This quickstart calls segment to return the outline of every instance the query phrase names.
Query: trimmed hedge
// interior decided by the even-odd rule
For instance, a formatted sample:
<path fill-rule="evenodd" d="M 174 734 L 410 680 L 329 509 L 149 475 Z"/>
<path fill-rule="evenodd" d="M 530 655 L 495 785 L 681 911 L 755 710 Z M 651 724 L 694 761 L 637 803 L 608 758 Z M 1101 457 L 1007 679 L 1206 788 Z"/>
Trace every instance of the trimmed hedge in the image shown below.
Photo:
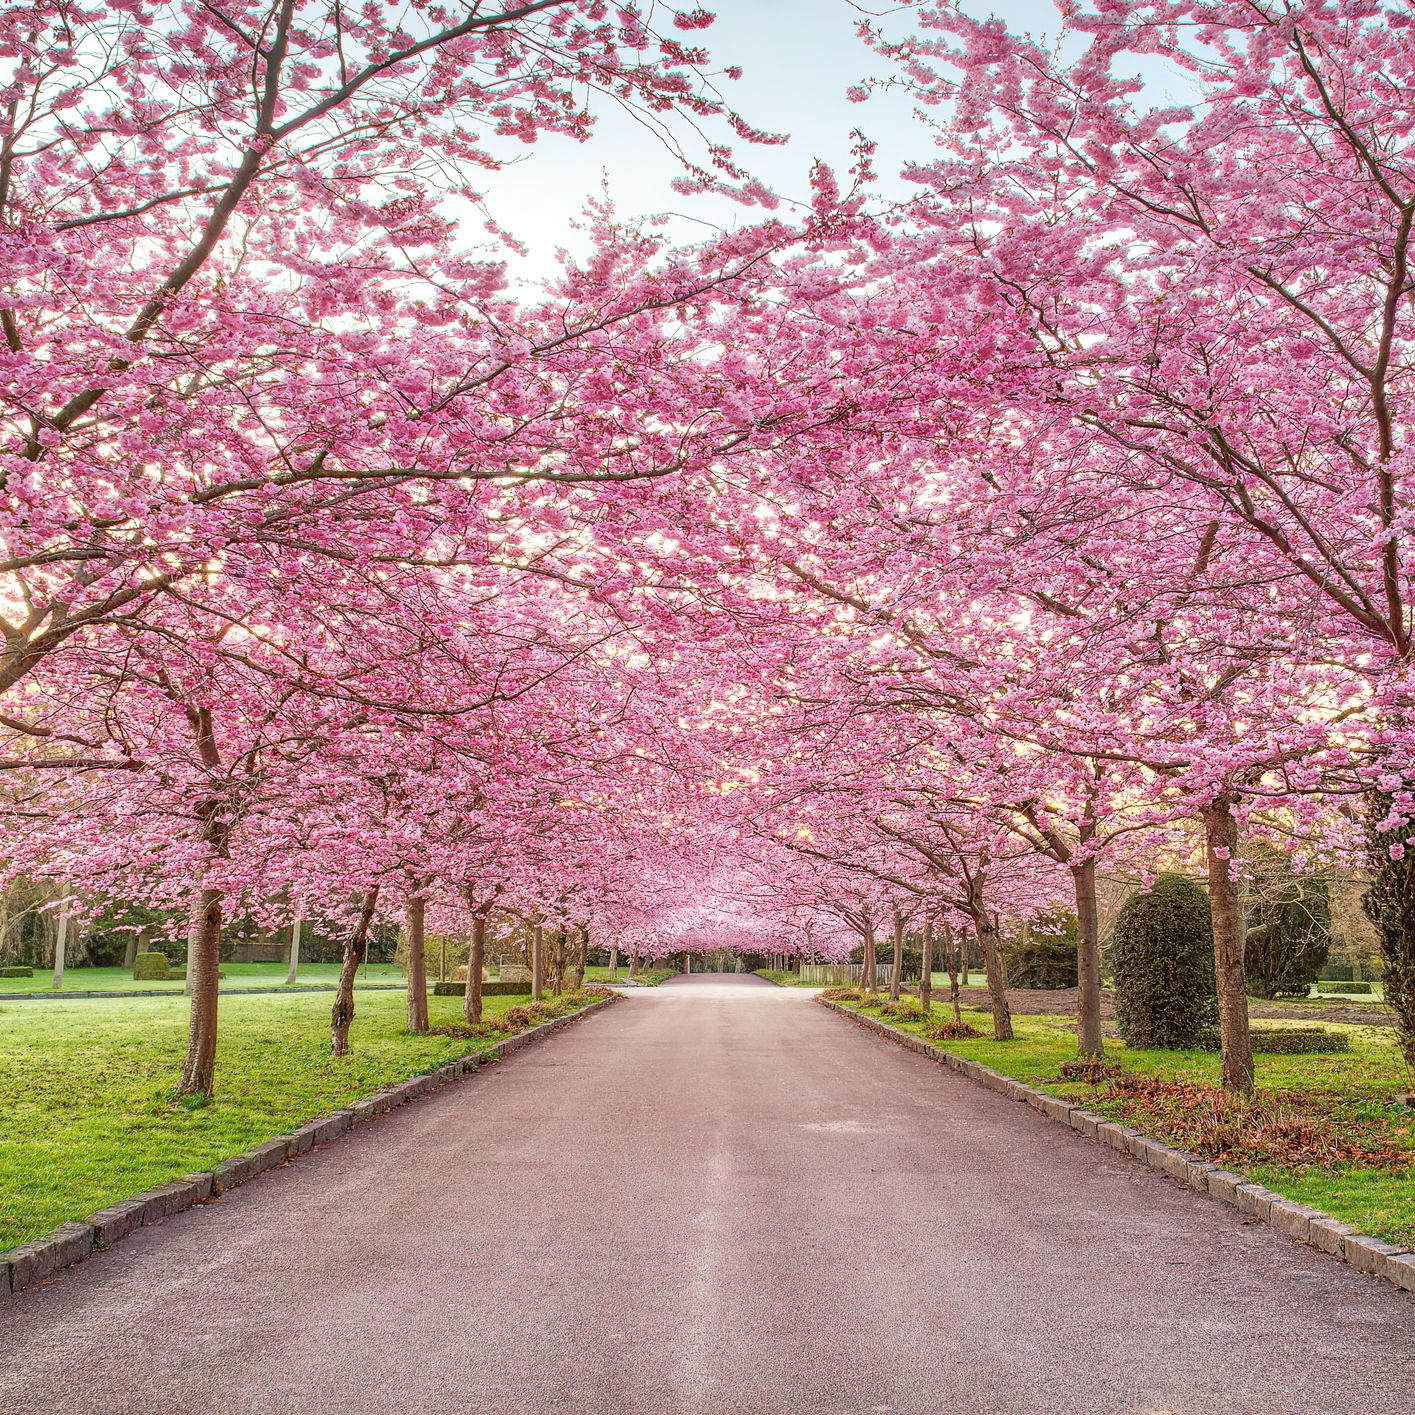
<path fill-rule="evenodd" d="M 490 981 L 483 982 L 481 992 L 483 997 L 502 996 L 530 996 L 531 987 L 530 983 Z M 438 996 L 465 996 L 465 982 L 439 981 L 433 984 L 433 995 Z"/>
<path fill-rule="evenodd" d="M 161 952 L 137 953 L 134 960 L 133 977 L 135 981 L 171 981 L 173 976 L 167 956 Z"/>
<path fill-rule="evenodd" d="M 1202 1034 L 1218 1020 L 1211 918 L 1206 893 L 1191 880 L 1177 873 L 1159 874 L 1149 892 L 1132 897 L 1121 910 L 1114 927 L 1109 950 L 1115 989 L 1115 1018 L 1120 1035 L 1129 1047 L 1179 1050 L 1200 1045 Z"/>
<path fill-rule="evenodd" d="M 1017 940 L 1004 945 L 1003 954 L 1007 984 L 1011 987 L 1044 990 L 1057 990 L 1077 987 L 1078 981 L 1077 946 L 1075 938 L 1034 937 L 1026 942 Z"/>
<path fill-rule="evenodd" d="M 34 967 L 18 965 L 8 965 L 0 968 L 0 977 L 7 978 L 13 978 L 34 977 Z"/>
<path fill-rule="evenodd" d="M 1318 992 L 1341 995 L 1372 995 L 1372 984 L 1364 981 L 1330 981 L 1317 983 Z"/>

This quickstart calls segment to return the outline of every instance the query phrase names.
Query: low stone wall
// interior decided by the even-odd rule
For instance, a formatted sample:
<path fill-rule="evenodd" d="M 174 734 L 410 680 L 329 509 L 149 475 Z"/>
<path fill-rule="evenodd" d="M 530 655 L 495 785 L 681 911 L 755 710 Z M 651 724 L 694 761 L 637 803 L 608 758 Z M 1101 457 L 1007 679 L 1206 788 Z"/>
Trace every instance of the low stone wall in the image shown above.
<path fill-rule="evenodd" d="M 1139 1161 L 1196 1191 L 1256 1218 L 1283 1233 L 1342 1260 L 1359 1271 L 1385 1279 L 1404 1291 L 1415 1292 L 1415 1252 L 1359 1233 L 1354 1228 L 1319 1211 L 1288 1200 L 1258 1184 L 1125 1126 L 946 1050 L 918 1036 L 819 996 L 816 1001 L 859 1025 L 982 1084 L 1012 1100 L 1026 1103 L 1045 1117 Z"/>
<path fill-rule="evenodd" d="M 477 1069 L 486 1062 L 501 1059 L 617 1000 L 608 996 L 564 1017 L 557 1018 L 449 1063 L 435 1071 L 410 1078 L 386 1090 L 218 1164 L 209 1172 L 198 1173 L 157 1187 L 95 1213 L 82 1222 L 66 1223 L 47 1235 L 0 1254 L 0 1300 L 20 1293 L 59 1271 L 115 1245 L 134 1230 L 223 1195 L 272 1168 L 337 1139 L 355 1127 Z"/>

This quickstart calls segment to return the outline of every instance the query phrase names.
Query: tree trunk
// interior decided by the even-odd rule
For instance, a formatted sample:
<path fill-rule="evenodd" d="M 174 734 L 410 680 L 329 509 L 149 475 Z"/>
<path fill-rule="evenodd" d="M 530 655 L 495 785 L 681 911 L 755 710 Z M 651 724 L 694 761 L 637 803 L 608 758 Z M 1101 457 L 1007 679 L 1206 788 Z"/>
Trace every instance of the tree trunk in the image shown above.
<path fill-rule="evenodd" d="M 556 930 L 552 952 L 551 988 L 553 995 L 558 996 L 563 992 L 566 966 L 566 950 L 567 936 L 566 931 L 563 927 Z"/>
<path fill-rule="evenodd" d="M 531 943 L 532 1000 L 540 1000 L 544 993 L 544 942 L 543 927 L 539 922 L 532 926 Z"/>
<path fill-rule="evenodd" d="M 630 955 L 630 966 L 628 976 L 630 981 L 636 980 L 640 963 L 640 957 L 637 949 L 633 949 Z"/>
<path fill-rule="evenodd" d="M 189 1043 L 177 1095 L 210 1097 L 214 1096 L 214 1072 L 218 1020 L 220 943 L 223 914 L 223 892 L 216 889 L 204 889 L 201 894 L 197 926 L 188 945 L 187 974 L 190 997 Z"/>
<path fill-rule="evenodd" d="M 349 1030 L 355 1013 L 354 985 L 358 970 L 366 954 L 368 936 L 380 890 L 376 885 L 364 895 L 358 919 L 345 942 L 340 978 L 332 1011 L 331 1047 L 333 1055 L 337 1057 L 347 1054 Z"/>
<path fill-rule="evenodd" d="M 919 999 L 922 1010 L 927 1014 L 931 1011 L 932 991 L 932 983 L 931 976 L 933 964 L 933 920 L 925 919 L 921 934 L 921 969 L 919 989 Z"/>
<path fill-rule="evenodd" d="M 291 938 L 288 954 L 288 969 L 286 981 L 286 985 L 293 985 L 297 982 L 300 960 L 302 921 L 297 911 L 292 921 L 291 930 Z"/>
<path fill-rule="evenodd" d="M 429 1010 L 425 950 L 425 929 L 426 897 L 419 893 L 408 898 L 406 916 L 407 940 L 407 1029 L 410 1034 L 425 1035 L 429 1029 Z"/>
<path fill-rule="evenodd" d="M 472 914 L 472 932 L 464 997 L 464 1020 L 469 1024 L 481 1023 L 483 1015 L 483 997 L 482 976 L 484 968 L 487 927 L 487 914 L 483 909 Z"/>
<path fill-rule="evenodd" d="M 1206 855 L 1220 1018 L 1223 1087 L 1229 1091 L 1250 1096 L 1254 1087 L 1255 1071 L 1251 1045 L 1244 964 L 1245 932 L 1242 902 L 1236 871 L 1238 852 L 1238 828 L 1232 812 L 1232 796 L 1220 795 L 1204 812 Z"/>
<path fill-rule="evenodd" d="M 870 992 L 877 992 L 877 972 L 875 938 L 872 922 L 867 915 L 863 921 L 862 986 L 864 990 Z"/>
<path fill-rule="evenodd" d="M 62 989 L 66 963 L 67 942 L 69 929 L 69 894 L 66 887 L 60 906 L 57 922 L 54 958 L 53 987 L 56 991 Z"/>
<path fill-rule="evenodd" d="M 1000 956 L 994 924 L 985 907 L 977 904 L 971 911 L 983 961 L 993 1017 L 995 1040 L 1011 1040 L 1014 1036 L 1009 1004 L 1007 1000 Z"/>
<path fill-rule="evenodd" d="M 1077 970 L 1078 976 L 1077 1021 L 1078 1053 L 1081 1058 L 1099 1059 L 1103 1056 L 1104 1046 L 1101 1022 L 1101 978 L 1099 932 L 1099 911 L 1096 890 L 1096 865 L 1093 858 L 1072 869 L 1077 919 Z"/>
<path fill-rule="evenodd" d="M 187 952 L 188 964 L 184 986 L 184 994 L 189 998 L 194 996 L 196 988 L 196 979 L 190 964 L 192 954 L 197 946 L 201 927 L 201 917 L 200 912 L 189 928 L 187 939 Z M 219 949 L 218 947 L 217 968 L 219 982 Z"/>
<path fill-rule="evenodd" d="M 893 935 L 893 963 L 889 993 L 890 1001 L 895 1002 L 899 1001 L 902 975 L 904 935 L 904 920 L 899 910 L 895 908 L 892 919 Z"/>
<path fill-rule="evenodd" d="M 135 960 L 139 944 L 139 936 L 137 932 L 130 932 L 126 940 L 123 965 L 124 969 L 131 973 L 135 965 Z M 190 967 L 190 955 L 189 957 L 189 969 Z"/>
<path fill-rule="evenodd" d="M 617 981 L 618 961 L 618 946 L 616 942 L 611 947 L 608 966 L 608 981 L 612 983 Z"/>
<path fill-rule="evenodd" d="M 949 976 L 950 1001 L 953 1023 L 961 1024 L 961 1009 L 959 971 L 961 949 L 958 934 L 950 925 L 944 924 L 945 965 Z"/>
<path fill-rule="evenodd" d="M 579 993 L 583 988 L 587 962 L 587 955 L 589 936 L 588 925 L 581 925 L 580 940 L 576 954 L 574 982 L 572 990 Z"/>

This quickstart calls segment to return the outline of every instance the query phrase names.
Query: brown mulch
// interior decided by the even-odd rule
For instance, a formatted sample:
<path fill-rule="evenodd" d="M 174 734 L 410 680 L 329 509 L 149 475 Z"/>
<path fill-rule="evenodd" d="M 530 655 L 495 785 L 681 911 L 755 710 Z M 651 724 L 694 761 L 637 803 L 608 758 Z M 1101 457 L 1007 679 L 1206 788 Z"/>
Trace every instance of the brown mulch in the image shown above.
<path fill-rule="evenodd" d="M 1350 1113 L 1350 1108 L 1321 1094 L 1284 1093 L 1244 1099 L 1231 1096 L 1218 1087 L 1126 1073 L 1110 1077 L 1095 1093 L 1096 1102 L 1122 1101 L 1127 1120 L 1163 1134 L 1166 1139 L 1209 1160 L 1237 1168 L 1265 1164 L 1298 1167 L 1354 1164 L 1382 1169 L 1406 1169 L 1411 1163 L 1411 1150 L 1395 1141 L 1384 1127 Z"/>

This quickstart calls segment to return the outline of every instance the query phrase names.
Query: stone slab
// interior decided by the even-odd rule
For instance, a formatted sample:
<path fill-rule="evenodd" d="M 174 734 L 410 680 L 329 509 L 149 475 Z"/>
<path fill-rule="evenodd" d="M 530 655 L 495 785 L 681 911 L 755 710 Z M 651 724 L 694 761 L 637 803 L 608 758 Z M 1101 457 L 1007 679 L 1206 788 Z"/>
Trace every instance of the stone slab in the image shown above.
<path fill-rule="evenodd" d="M 144 1223 L 145 1205 L 134 1199 L 112 1205 L 88 1217 L 87 1222 L 92 1229 L 95 1243 L 104 1248 L 111 1246 Z"/>
<path fill-rule="evenodd" d="M 1209 1175 L 1215 1170 L 1215 1166 L 1210 1163 L 1192 1157 L 1187 1165 L 1185 1181 L 1191 1188 L 1200 1193 L 1207 1193 Z"/>
<path fill-rule="evenodd" d="M 1348 1263 L 1358 1271 L 1378 1276 L 1385 1276 L 1386 1259 L 1403 1255 L 1407 1250 L 1363 1234 L 1353 1233 L 1346 1236 L 1343 1242 L 1343 1255 Z"/>
<path fill-rule="evenodd" d="M 1415 1293 L 1415 1252 L 1405 1252 L 1400 1254 L 1386 1255 L 1383 1267 L 1383 1275 L 1404 1291 Z"/>
<path fill-rule="evenodd" d="M 5 1257 L 11 1291 L 17 1293 L 33 1286 L 59 1270 L 86 1259 L 92 1251 L 94 1230 L 88 1223 L 70 1223 L 61 1226 L 49 1234 L 13 1249 Z"/>
<path fill-rule="evenodd" d="M 247 1152 L 245 1158 L 250 1162 L 250 1177 L 263 1173 L 285 1162 L 289 1156 L 290 1137 L 282 1136 L 262 1144 Z"/>
<path fill-rule="evenodd" d="M 1238 1186 L 1236 1192 L 1239 1210 L 1264 1222 L 1269 1222 L 1272 1201 L 1280 1197 L 1257 1183 L 1243 1183 Z"/>
<path fill-rule="evenodd" d="M 1092 1139 L 1099 1139 L 1098 1130 L 1101 1125 L 1106 1123 L 1102 1116 L 1079 1108 L 1073 1108 L 1070 1113 L 1069 1120 L 1070 1125 L 1086 1137 Z"/>
<path fill-rule="evenodd" d="M 1238 1206 L 1239 1202 L 1237 1190 L 1245 1182 L 1241 1175 L 1216 1167 L 1208 1176 L 1208 1193 L 1217 1200 Z"/>
<path fill-rule="evenodd" d="M 212 1168 L 212 1197 L 218 1197 L 247 1182 L 251 1175 L 249 1159 L 245 1156 L 239 1156 L 223 1161 Z"/>
<path fill-rule="evenodd" d="M 1357 1232 L 1353 1226 L 1325 1215 L 1321 1215 L 1309 1220 L 1307 1242 L 1316 1248 L 1339 1257 L 1343 1255 L 1344 1240 Z"/>

